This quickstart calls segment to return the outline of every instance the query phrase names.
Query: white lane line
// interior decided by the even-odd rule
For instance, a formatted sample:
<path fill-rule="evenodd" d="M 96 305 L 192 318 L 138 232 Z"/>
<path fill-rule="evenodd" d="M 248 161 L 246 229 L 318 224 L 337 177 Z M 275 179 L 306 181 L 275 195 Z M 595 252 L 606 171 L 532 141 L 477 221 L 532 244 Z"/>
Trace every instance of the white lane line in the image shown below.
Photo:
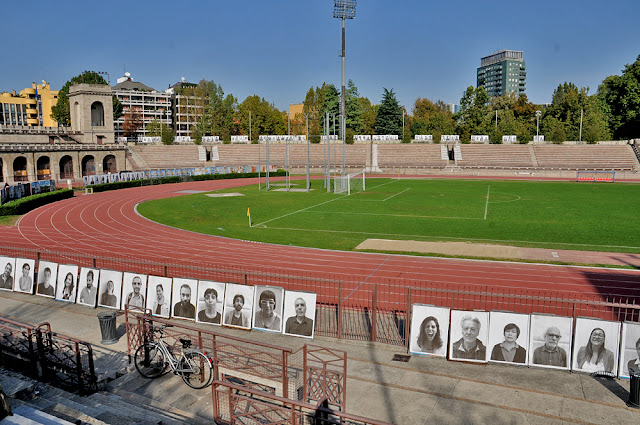
<path fill-rule="evenodd" d="M 488 187 L 486 199 L 486 202 L 484 216 L 484 220 L 486 220 L 487 216 L 489 200 L 490 190 L 490 184 Z"/>

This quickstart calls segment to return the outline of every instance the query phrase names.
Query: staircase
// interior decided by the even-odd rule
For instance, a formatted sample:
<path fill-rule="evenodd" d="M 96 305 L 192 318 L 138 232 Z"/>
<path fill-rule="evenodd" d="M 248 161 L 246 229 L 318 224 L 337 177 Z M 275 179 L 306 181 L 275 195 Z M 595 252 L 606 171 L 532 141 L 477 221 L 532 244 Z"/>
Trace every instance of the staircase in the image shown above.
<path fill-rule="evenodd" d="M 150 424 L 175 425 L 188 423 L 197 425 L 211 424 L 213 416 L 211 405 L 211 387 L 199 391 L 188 388 L 179 378 L 169 374 L 154 380 L 149 380 L 142 377 L 134 370 L 127 373 L 104 385 L 104 389 L 89 396 L 81 396 L 29 379 L 10 371 L 0 369 L 0 382 L 11 402 L 13 414 L 0 421 L 0 425 L 11 424 L 88 424 L 92 425 L 115 424 Z"/>

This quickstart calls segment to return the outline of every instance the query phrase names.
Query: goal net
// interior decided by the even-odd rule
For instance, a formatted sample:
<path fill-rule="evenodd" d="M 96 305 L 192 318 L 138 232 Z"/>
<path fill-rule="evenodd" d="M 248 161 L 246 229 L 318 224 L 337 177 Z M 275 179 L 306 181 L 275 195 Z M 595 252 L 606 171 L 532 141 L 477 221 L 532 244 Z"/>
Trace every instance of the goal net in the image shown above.
<path fill-rule="evenodd" d="M 353 192 L 359 192 L 365 190 L 365 174 L 364 170 L 359 172 L 346 175 L 347 176 L 335 176 L 333 181 L 334 183 L 334 193 L 337 194 L 341 193 L 345 193 L 349 195 Z"/>
<path fill-rule="evenodd" d="M 615 171 L 577 171 L 577 182 L 615 182 Z"/>

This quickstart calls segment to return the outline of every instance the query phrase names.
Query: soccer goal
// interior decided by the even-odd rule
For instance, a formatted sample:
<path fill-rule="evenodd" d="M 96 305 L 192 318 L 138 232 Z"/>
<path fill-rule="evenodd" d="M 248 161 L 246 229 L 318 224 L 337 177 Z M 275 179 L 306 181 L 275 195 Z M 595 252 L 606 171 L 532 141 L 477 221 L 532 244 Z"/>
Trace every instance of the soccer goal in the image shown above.
<path fill-rule="evenodd" d="M 577 171 L 577 182 L 615 182 L 615 171 Z"/>
<path fill-rule="evenodd" d="M 349 174 L 345 176 L 335 176 L 333 181 L 334 183 L 334 193 L 338 194 L 341 193 L 345 193 L 349 195 L 353 192 L 359 192 L 365 190 L 365 173 L 363 169 L 362 171 L 355 173 Z"/>

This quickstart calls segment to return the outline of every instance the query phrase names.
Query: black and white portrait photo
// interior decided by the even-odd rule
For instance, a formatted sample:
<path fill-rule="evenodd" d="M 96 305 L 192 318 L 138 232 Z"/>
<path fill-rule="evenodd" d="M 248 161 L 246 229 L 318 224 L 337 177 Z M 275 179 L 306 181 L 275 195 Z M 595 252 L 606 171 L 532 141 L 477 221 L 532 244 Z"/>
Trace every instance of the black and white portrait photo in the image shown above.
<path fill-rule="evenodd" d="M 284 324 L 283 333 L 287 335 L 308 338 L 313 338 L 314 334 L 314 321 L 316 314 L 316 303 L 317 295 L 316 293 L 300 291 L 285 291 L 283 312 Z"/>
<path fill-rule="evenodd" d="M 99 269 L 85 267 L 81 267 L 78 286 L 78 293 L 76 302 L 77 304 L 86 305 L 92 307 L 96 307 L 97 300 L 99 277 Z"/>
<path fill-rule="evenodd" d="M 283 305 L 284 289 L 280 287 L 264 286 L 255 286 L 254 303 L 255 307 L 253 314 L 253 328 L 273 332 L 282 333 L 282 317 Z"/>
<path fill-rule="evenodd" d="M 448 342 L 448 335 L 450 312 L 449 308 L 423 304 L 413 304 L 410 329 L 410 337 L 409 352 L 416 354 L 430 355 L 440 357 L 445 357 L 447 352 Z"/>
<path fill-rule="evenodd" d="M 534 366 L 567 370 L 570 368 L 573 318 L 552 315 L 532 314 L 530 320 L 529 365 Z"/>
<path fill-rule="evenodd" d="M 58 268 L 58 263 L 46 261 L 40 261 L 38 267 L 36 291 L 36 294 L 47 297 L 54 298 L 56 294 L 56 287 Z"/>
<path fill-rule="evenodd" d="M 16 258 L 16 272 L 14 278 L 14 291 L 24 293 L 33 294 L 34 284 L 35 264 L 35 260 L 23 258 Z"/>
<path fill-rule="evenodd" d="M 619 368 L 619 376 L 625 378 L 630 378 L 632 372 L 635 374 L 640 374 L 640 323 L 627 321 L 622 324 L 621 346 Z"/>
<path fill-rule="evenodd" d="M 173 282 L 172 297 L 173 301 L 172 316 L 174 318 L 180 318 L 188 320 L 195 320 L 196 312 L 194 303 L 196 302 L 197 286 L 197 280 L 193 279 L 179 278 L 173 278 Z"/>
<path fill-rule="evenodd" d="M 0 275 L 0 290 L 12 291 L 13 289 L 14 276 L 15 266 L 16 261 L 15 258 L 6 257 L 2 256 L 0 259 L 0 271 L 2 272 Z"/>
<path fill-rule="evenodd" d="M 528 362 L 527 351 L 528 353 L 530 318 L 529 314 L 522 314 L 507 312 L 491 311 L 489 318 L 490 324 L 488 346 L 490 349 L 489 360 L 493 362 L 514 364 L 517 365 L 526 365 Z"/>
<path fill-rule="evenodd" d="M 172 278 L 149 275 L 148 278 L 148 286 L 146 302 L 146 308 L 151 310 L 152 314 L 159 317 L 168 318 L 170 317 L 171 306 Z"/>
<path fill-rule="evenodd" d="M 121 308 L 124 310 L 127 305 L 141 309 L 145 309 L 145 301 L 147 282 L 147 276 L 143 274 L 125 272 L 123 275 L 123 295 Z"/>
<path fill-rule="evenodd" d="M 102 269 L 100 272 L 98 297 L 98 305 L 101 307 L 105 307 L 119 309 L 120 305 L 122 290 L 122 272 L 106 269 Z"/>
<path fill-rule="evenodd" d="M 222 325 L 222 314 L 224 303 L 225 283 L 219 282 L 200 280 L 198 284 L 197 312 L 196 322 L 218 325 Z"/>
<path fill-rule="evenodd" d="M 450 324 L 451 337 L 449 351 L 449 359 L 454 360 L 474 362 L 487 362 L 487 353 L 486 344 L 488 340 L 489 312 L 479 311 L 451 310 L 451 326 Z"/>
<path fill-rule="evenodd" d="M 575 330 L 572 370 L 591 373 L 596 372 L 607 372 L 617 374 L 619 344 L 620 330 L 621 326 L 620 322 L 607 321 L 580 317 L 576 319 Z"/>
<path fill-rule="evenodd" d="M 56 294 L 56 299 L 62 301 L 74 303 L 76 299 L 77 288 L 78 266 L 76 265 L 65 265 L 58 265 L 58 274 Z"/>
<path fill-rule="evenodd" d="M 232 283 L 227 283 L 226 286 L 223 319 L 223 324 L 229 326 L 247 329 L 251 329 L 251 321 L 253 308 L 254 286 L 243 285 Z"/>

